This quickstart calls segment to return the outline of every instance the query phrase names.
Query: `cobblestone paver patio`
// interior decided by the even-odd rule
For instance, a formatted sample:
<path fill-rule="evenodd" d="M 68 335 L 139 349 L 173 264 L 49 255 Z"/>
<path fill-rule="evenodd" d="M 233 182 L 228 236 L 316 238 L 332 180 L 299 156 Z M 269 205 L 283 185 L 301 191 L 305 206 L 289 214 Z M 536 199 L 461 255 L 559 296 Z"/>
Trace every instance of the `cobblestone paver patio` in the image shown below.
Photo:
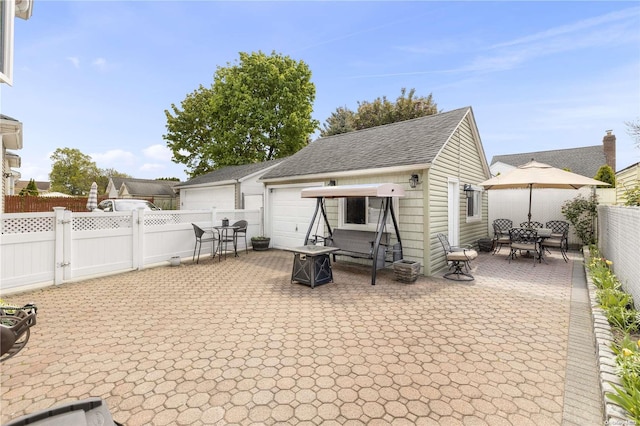
<path fill-rule="evenodd" d="M 394 281 L 392 271 L 380 272 L 376 286 L 370 286 L 369 268 L 334 263 L 334 283 L 311 288 L 290 282 L 292 253 L 275 250 L 245 254 L 219 262 L 210 258 L 176 267 L 160 267 L 4 297 L 15 305 L 33 301 L 38 305 L 38 320 L 26 349 L 0 366 L 2 422 L 61 403 L 94 396 L 105 399 L 115 420 L 130 426 L 142 425 L 257 424 L 381 424 L 562 425 L 574 257 L 566 264 L 558 255 L 550 255 L 548 264 L 535 265 L 523 259 L 508 263 L 503 256 L 482 253 L 474 265 L 475 282 L 459 284 L 436 277 L 421 277 L 414 285 Z"/>

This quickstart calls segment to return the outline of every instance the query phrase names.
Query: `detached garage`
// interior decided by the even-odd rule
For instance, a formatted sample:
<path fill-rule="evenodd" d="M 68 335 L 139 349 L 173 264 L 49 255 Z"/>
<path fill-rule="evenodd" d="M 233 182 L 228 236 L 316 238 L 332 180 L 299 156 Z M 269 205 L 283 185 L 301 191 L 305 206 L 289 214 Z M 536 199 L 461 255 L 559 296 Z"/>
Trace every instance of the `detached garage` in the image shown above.
<path fill-rule="evenodd" d="M 258 209 L 263 207 L 264 184 L 258 180 L 262 175 L 278 165 L 283 160 L 274 160 L 260 163 L 224 167 L 175 186 L 175 190 L 179 191 L 179 210 L 209 210 L 214 208 L 220 210 L 245 209 Z"/>

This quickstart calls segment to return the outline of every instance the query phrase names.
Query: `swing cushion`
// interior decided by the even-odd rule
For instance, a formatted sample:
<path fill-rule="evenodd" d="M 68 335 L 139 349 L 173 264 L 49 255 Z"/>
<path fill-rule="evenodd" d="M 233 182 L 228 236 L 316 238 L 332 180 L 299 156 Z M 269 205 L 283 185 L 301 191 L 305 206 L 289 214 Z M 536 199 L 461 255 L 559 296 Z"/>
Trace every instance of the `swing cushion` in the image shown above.
<path fill-rule="evenodd" d="M 336 247 L 340 249 L 333 255 L 342 255 L 356 258 L 369 259 L 373 259 L 374 244 L 376 239 L 377 233 L 373 231 L 366 231 L 339 229 L 334 229 L 332 236 L 325 239 L 325 246 Z M 384 268 L 386 251 L 389 244 L 390 234 L 386 232 L 383 232 L 378 253 L 378 258 L 376 261 L 376 269 Z"/>

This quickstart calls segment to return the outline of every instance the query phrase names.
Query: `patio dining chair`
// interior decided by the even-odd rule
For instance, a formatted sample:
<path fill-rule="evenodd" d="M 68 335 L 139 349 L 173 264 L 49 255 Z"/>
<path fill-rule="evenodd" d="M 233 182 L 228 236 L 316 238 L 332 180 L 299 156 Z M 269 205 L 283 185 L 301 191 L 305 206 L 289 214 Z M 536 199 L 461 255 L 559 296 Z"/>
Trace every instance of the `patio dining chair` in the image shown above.
<path fill-rule="evenodd" d="M 552 230 L 551 237 L 544 239 L 541 244 L 543 249 L 545 249 L 550 252 L 547 248 L 558 248 L 565 262 L 568 262 L 568 257 L 566 253 L 568 246 L 568 239 L 569 223 L 565 221 L 554 220 L 546 222 L 545 227 Z"/>
<path fill-rule="evenodd" d="M 234 247 L 237 247 L 237 240 L 240 235 L 244 236 L 245 246 L 245 252 L 248 253 L 248 249 L 246 236 L 248 224 L 249 223 L 245 220 L 241 220 L 234 223 L 233 226 L 237 226 L 238 228 L 234 230 L 233 239 L 234 237 Z"/>
<path fill-rule="evenodd" d="M 443 277 L 447 279 L 461 281 L 471 281 L 475 279 L 470 273 L 469 262 L 477 258 L 478 254 L 477 251 L 469 247 L 452 247 L 449 242 L 447 236 L 439 232 L 437 235 L 443 247 L 450 272 L 445 273 Z M 465 270 L 463 272 L 463 266 Z"/>
<path fill-rule="evenodd" d="M 520 223 L 520 227 L 523 228 L 537 229 L 544 228 L 544 225 L 540 222 L 534 221 L 530 221 L 532 222 L 524 222 Z"/>
<path fill-rule="evenodd" d="M 199 263 L 199 258 L 203 242 L 204 243 L 212 242 L 212 256 L 215 256 L 215 241 L 218 239 L 216 235 L 213 231 L 206 231 L 201 228 L 192 222 L 195 235 L 195 243 L 193 256 L 193 260 Z M 197 256 L 197 261 L 196 258 L 196 248 L 198 253 Z"/>
<path fill-rule="evenodd" d="M 514 259 L 518 250 L 521 255 L 524 250 L 529 253 L 534 252 L 533 258 L 534 264 L 535 267 L 535 262 L 540 256 L 538 249 L 538 242 L 537 229 L 529 228 L 512 228 L 509 232 L 511 242 L 510 246 L 509 263 Z"/>
<path fill-rule="evenodd" d="M 493 236 L 493 255 L 500 251 L 503 245 L 509 245 L 510 243 L 509 231 L 513 226 L 513 222 L 509 219 L 497 219 L 493 221 L 494 238 Z"/>

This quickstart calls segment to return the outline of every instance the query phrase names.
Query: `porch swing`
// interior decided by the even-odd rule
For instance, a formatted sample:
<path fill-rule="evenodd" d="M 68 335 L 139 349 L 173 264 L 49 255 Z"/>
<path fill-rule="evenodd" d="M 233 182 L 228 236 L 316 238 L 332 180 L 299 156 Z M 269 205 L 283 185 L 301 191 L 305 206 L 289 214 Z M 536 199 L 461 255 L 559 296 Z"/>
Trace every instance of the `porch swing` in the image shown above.
<path fill-rule="evenodd" d="M 376 271 L 385 267 L 387 256 L 392 254 L 394 262 L 403 258 L 402 244 L 397 221 L 393 205 L 393 198 L 404 196 L 404 188 L 398 184 L 383 183 L 379 184 L 369 184 L 317 187 L 302 189 L 301 198 L 317 198 L 316 207 L 305 238 L 305 245 L 322 243 L 326 246 L 338 248 L 333 254 L 335 262 L 335 255 L 339 255 L 372 260 L 371 284 L 375 286 L 376 278 Z M 328 220 L 324 200 L 330 198 L 351 198 L 375 197 L 381 199 L 381 206 L 375 232 L 346 229 L 332 229 Z M 390 236 L 386 229 L 387 222 L 391 217 L 397 242 L 390 246 Z M 326 227 L 326 235 L 316 235 L 321 220 L 323 220 Z M 312 235 L 313 228 L 317 218 L 316 234 Z M 318 217 L 319 212 L 322 217 Z"/>

